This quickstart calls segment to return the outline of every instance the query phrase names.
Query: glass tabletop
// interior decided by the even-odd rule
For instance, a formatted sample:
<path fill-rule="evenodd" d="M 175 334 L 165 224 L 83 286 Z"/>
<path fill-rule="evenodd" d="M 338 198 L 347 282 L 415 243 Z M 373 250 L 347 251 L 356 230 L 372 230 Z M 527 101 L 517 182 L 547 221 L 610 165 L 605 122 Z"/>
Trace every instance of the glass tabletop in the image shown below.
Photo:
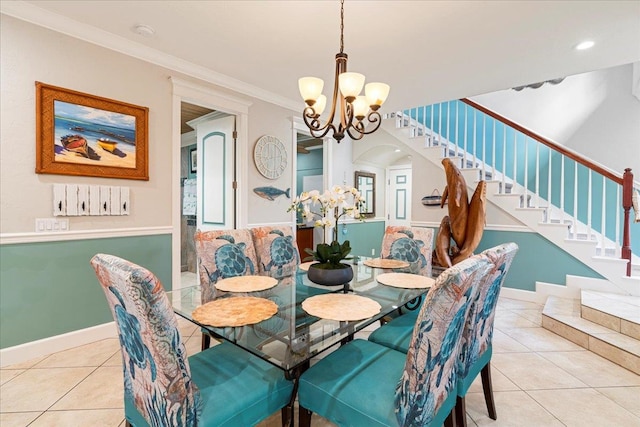
<path fill-rule="evenodd" d="M 235 327 L 213 327 L 200 324 L 192 319 L 192 312 L 202 304 L 200 286 L 187 287 L 167 293 L 177 314 L 209 331 L 212 335 L 231 342 L 245 349 L 267 361 L 287 371 L 291 371 L 304 364 L 311 358 L 332 346 L 351 337 L 357 332 L 407 303 L 426 293 L 428 289 L 407 289 L 388 286 L 380 283 L 376 279 L 377 275 L 388 271 L 365 266 L 360 258 L 353 263 L 354 277 L 347 289 L 343 286 L 323 286 L 312 283 L 307 277 L 306 271 L 299 270 L 293 275 L 279 279 L 276 286 L 267 290 L 247 293 L 216 292 L 216 298 L 226 298 L 232 296 L 250 296 L 266 298 L 276 303 L 279 311 L 272 317 L 257 324 Z M 323 319 L 309 315 L 302 308 L 302 301 L 315 295 L 344 292 L 369 298 L 379 303 L 381 307 L 381 311 L 372 317 L 356 321 L 339 321 Z"/>

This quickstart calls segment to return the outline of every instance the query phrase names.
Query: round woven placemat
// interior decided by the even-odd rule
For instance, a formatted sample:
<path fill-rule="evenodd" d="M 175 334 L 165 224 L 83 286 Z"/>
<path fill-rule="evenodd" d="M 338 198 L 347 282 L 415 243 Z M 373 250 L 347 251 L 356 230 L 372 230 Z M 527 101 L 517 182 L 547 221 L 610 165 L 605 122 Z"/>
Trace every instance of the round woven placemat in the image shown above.
<path fill-rule="evenodd" d="M 235 327 L 258 323 L 271 317 L 278 312 L 278 307 L 276 303 L 265 298 L 249 297 L 237 297 L 221 298 L 207 303 L 198 307 L 193 311 L 192 316 L 195 321 L 201 324 L 217 327 Z"/>
<path fill-rule="evenodd" d="M 376 276 L 376 280 L 380 283 L 389 286 L 400 288 L 414 289 L 423 288 L 429 288 L 435 283 L 434 279 L 421 275 L 406 273 L 384 273 Z"/>
<path fill-rule="evenodd" d="M 381 308 L 380 304 L 369 298 L 351 294 L 334 293 L 318 295 L 308 298 L 301 304 L 304 311 L 311 315 L 325 319 L 341 321 L 352 321 L 365 319 L 373 316 L 380 312 Z"/>
<path fill-rule="evenodd" d="M 215 287 L 220 291 L 237 292 L 252 292 L 264 290 L 271 288 L 277 285 L 278 281 L 274 278 L 267 276 L 248 275 L 246 276 L 240 276 L 222 279 L 215 283 Z"/>
<path fill-rule="evenodd" d="M 408 262 L 400 260 L 380 258 L 376 258 L 374 259 L 370 259 L 363 261 L 364 265 L 375 268 L 381 268 L 388 269 L 397 268 L 404 268 L 410 265 Z"/>
<path fill-rule="evenodd" d="M 317 263 L 317 261 L 311 261 L 307 262 L 299 264 L 299 269 L 303 271 L 308 271 L 310 265 L 313 264 Z"/>

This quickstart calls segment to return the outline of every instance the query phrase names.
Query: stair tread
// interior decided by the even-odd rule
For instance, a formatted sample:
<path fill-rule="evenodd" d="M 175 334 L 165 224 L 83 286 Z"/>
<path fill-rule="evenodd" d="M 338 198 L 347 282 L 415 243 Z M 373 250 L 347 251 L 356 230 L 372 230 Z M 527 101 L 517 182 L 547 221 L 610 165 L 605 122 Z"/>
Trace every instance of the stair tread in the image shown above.
<path fill-rule="evenodd" d="M 581 293 L 581 304 L 585 306 L 624 320 L 640 325 L 640 297 L 636 296 L 623 295 L 592 291 L 583 290 Z"/>
<path fill-rule="evenodd" d="M 573 300 L 550 296 L 542 311 L 542 315 L 566 326 L 617 348 L 640 358 L 640 341 L 634 338 L 619 332 L 614 331 L 596 323 L 582 318 L 579 313 L 574 312 L 568 313 L 565 311 L 572 303 L 574 307 L 577 300 Z M 552 330 L 562 336 L 567 332 Z M 570 337 L 564 337 L 573 341 Z M 543 326 L 545 325 L 543 320 Z"/>

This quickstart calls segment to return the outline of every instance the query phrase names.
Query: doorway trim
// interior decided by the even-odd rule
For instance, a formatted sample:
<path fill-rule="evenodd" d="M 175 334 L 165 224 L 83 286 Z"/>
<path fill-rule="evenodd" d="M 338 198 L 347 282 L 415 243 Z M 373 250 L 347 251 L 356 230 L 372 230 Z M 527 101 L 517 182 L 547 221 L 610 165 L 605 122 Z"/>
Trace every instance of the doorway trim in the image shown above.
<path fill-rule="evenodd" d="M 248 168 L 246 163 L 239 159 L 246 159 L 248 155 L 248 122 L 249 108 L 253 102 L 226 94 L 210 87 L 190 82 L 174 76 L 169 77 L 172 84 L 172 178 L 171 182 L 172 200 L 171 216 L 172 230 L 172 289 L 180 289 L 181 264 L 180 253 L 181 232 L 180 228 L 181 206 L 180 194 L 181 138 L 180 130 L 181 124 L 181 102 L 186 102 L 207 107 L 236 116 L 236 127 L 237 135 L 235 147 L 236 152 L 235 163 L 237 181 L 235 214 L 238 228 L 246 227 L 248 220 L 248 188 Z"/>

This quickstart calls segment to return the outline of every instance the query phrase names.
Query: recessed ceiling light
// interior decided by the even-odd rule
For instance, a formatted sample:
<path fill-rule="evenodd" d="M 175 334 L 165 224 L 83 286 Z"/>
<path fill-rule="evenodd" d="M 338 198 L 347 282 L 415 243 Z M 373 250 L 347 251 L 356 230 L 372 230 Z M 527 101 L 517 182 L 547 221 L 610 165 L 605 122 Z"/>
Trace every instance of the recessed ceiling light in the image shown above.
<path fill-rule="evenodd" d="M 590 41 L 586 41 L 582 42 L 575 46 L 575 49 L 578 50 L 585 50 L 590 48 L 594 46 L 595 43 L 594 42 L 589 40 Z"/>
<path fill-rule="evenodd" d="M 151 27 L 146 25 L 139 24 L 132 27 L 131 31 L 139 35 L 141 35 L 145 37 L 151 37 L 155 34 L 155 30 Z"/>
<path fill-rule="evenodd" d="M 400 152 L 402 150 L 398 149 L 393 150 L 396 152 Z"/>

